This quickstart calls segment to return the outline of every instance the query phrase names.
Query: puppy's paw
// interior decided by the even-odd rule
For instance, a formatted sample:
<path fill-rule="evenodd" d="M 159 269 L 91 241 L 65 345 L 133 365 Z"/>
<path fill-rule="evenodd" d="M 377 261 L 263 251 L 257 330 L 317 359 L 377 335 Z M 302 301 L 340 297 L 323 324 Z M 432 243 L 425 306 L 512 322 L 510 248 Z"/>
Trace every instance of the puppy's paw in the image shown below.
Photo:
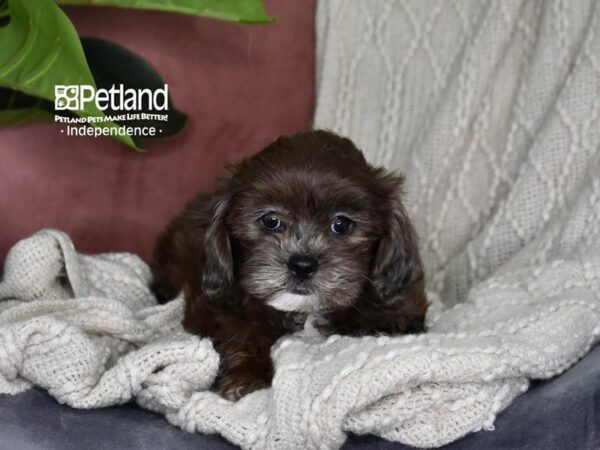
<path fill-rule="evenodd" d="M 307 318 L 302 333 L 302 335 L 309 337 L 322 336 L 329 336 L 335 333 L 329 321 L 326 317 L 319 313 L 310 313 Z"/>
<path fill-rule="evenodd" d="M 224 376 L 218 379 L 215 386 L 217 392 L 225 398 L 232 401 L 238 400 L 248 394 L 262 388 L 268 387 L 270 383 L 260 378 L 254 377 L 248 374 L 233 374 Z"/>

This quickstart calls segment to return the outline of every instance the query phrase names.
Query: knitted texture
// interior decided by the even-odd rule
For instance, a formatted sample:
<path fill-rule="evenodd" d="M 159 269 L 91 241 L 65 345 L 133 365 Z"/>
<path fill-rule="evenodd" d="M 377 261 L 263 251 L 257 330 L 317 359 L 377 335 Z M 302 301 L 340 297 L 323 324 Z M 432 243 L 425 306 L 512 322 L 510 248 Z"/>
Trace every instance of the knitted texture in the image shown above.
<path fill-rule="evenodd" d="M 535 266 L 506 270 L 473 287 L 465 303 L 445 310 L 432 292 L 433 306 L 428 317 L 429 333 L 419 335 L 354 338 L 336 336 L 325 338 L 296 335 L 282 339 L 273 350 L 276 372 L 272 388 L 258 391 L 235 403 L 223 399 L 208 390 L 218 368 L 218 357 L 209 341 L 181 331 L 182 299 L 158 306 L 148 289 L 150 278 L 148 267 L 134 255 L 120 254 L 89 256 L 76 253 L 67 235 L 55 230 L 43 230 L 13 247 L 6 260 L 5 277 L 0 288 L 0 391 L 15 394 L 35 384 L 45 389 L 60 402 L 79 408 L 93 408 L 135 400 L 142 406 L 167 415 L 168 420 L 186 430 L 220 434 L 245 448 L 274 449 L 338 448 L 345 440 L 345 432 L 371 433 L 418 446 L 437 446 L 484 427 L 491 430 L 495 415 L 528 386 L 528 378 L 549 378 L 566 369 L 586 353 L 599 336 L 600 258 L 558 259 Z"/>
<path fill-rule="evenodd" d="M 318 98 L 315 126 L 332 129 L 353 138 L 372 162 L 406 173 L 407 207 L 419 233 L 429 287 L 440 294 L 448 306 L 465 299 L 471 287 L 503 267 L 535 265 L 560 257 L 578 258 L 579 253 L 591 254 L 597 242 L 600 122 L 600 3 L 592 0 L 439 0 L 389 1 L 330 0 L 318 2 Z"/>
<path fill-rule="evenodd" d="M 600 36 L 600 3 L 592 1 L 381 1 L 338 0 L 319 3 L 317 126 L 331 128 L 354 138 L 372 161 L 407 173 L 407 204 L 421 237 L 432 305 L 427 316 L 427 334 L 392 337 L 288 336 L 277 343 L 272 353 L 276 371 L 272 386 L 232 403 L 207 390 L 217 371 L 218 357 L 209 342 L 181 331 L 182 298 L 158 307 L 148 288 L 150 274 L 144 263 L 134 255 L 118 254 L 90 256 L 78 254 L 66 234 L 46 229 L 17 244 L 7 256 L 4 281 L 0 285 L 0 392 L 15 393 L 38 384 L 61 402 L 84 409 L 134 400 L 188 431 L 216 433 L 245 448 L 287 449 L 339 448 L 347 432 L 370 433 L 420 447 L 437 447 L 478 429 L 492 429 L 496 414 L 527 388 L 529 379 L 547 379 L 569 368 L 600 339 Z"/>

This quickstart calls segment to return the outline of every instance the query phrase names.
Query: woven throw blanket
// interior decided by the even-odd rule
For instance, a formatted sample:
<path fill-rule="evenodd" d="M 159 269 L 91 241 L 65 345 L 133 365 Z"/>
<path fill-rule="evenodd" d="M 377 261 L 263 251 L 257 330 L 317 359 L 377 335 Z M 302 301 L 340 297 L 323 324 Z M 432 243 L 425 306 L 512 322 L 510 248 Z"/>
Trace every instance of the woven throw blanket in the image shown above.
<path fill-rule="evenodd" d="M 355 417 L 341 428 L 361 423 L 360 432 L 373 431 L 385 437 L 420 446 L 436 446 L 450 441 L 467 432 L 491 426 L 494 414 L 527 386 L 526 378 L 549 378 L 575 362 L 598 338 L 600 289 L 600 2 L 589 0 L 546 0 L 372 1 L 332 0 L 318 2 L 318 90 L 315 126 L 333 129 L 354 139 L 371 161 L 406 173 L 406 204 L 420 237 L 429 288 L 444 302 L 445 312 L 431 313 L 430 336 L 417 344 L 419 350 L 402 361 L 399 391 L 361 411 L 362 423 Z M 414 374 L 407 384 L 404 378 L 406 371 Z M 381 407 L 374 421 L 368 414 Z M 419 360 L 421 372 L 411 372 Z"/>
<path fill-rule="evenodd" d="M 95 408 L 134 400 L 143 407 L 162 413 L 173 423 L 191 432 L 218 433 L 244 448 L 281 449 L 337 448 L 345 441 L 345 432 L 369 433 L 420 446 L 437 446 L 480 428 L 492 429 L 495 415 L 528 387 L 528 378 L 550 378 L 570 366 L 588 350 L 600 333 L 599 291 L 600 287 L 600 260 L 592 258 L 561 260 L 538 264 L 535 268 L 517 268 L 489 278 L 472 290 L 466 303 L 445 310 L 436 299 L 428 319 L 431 332 L 420 335 L 354 338 L 333 336 L 326 339 L 297 335 L 282 339 L 273 350 L 276 372 L 272 388 L 255 392 L 233 403 L 208 390 L 218 368 L 218 357 L 209 340 L 186 334 L 180 326 L 183 304 L 182 299 L 158 306 L 148 288 L 150 277 L 148 266 L 131 254 L 79 255 L 67 235 L 57 230 L 43 230 L 15 245 L 7 257 L 4 279 L 0 285 L 0 393 L 16 394 L 35 384 L 45 389 L 60 402 L 79 408 Z"/>
<path fill-rule="evenodd" d="M 272 386 L 231 403 L 208 390 L 219 362 L 209 340 L 186 334 L 181 328 L 182 298 L 158 307 L 149 289 L 150 271 L 140 259 L 130 254 L 80 255 L 66 234 L 46 229 L 15 245 L 7 257 L 0 289 L 0 393 L 17 393 L 37 384 L 61 402 L 84 409 L 132 401 L 163 414 L 172 423 L 191 432 L 218 433 L 246 449 L 283 449 L 339 448 L 348 432 L 369 433 L 421 447 L 436 447 L 476 430 L 492 429 L 495 416 L 528 387 L 528 380 L 555 377 L 580 359 L 600 337 L 600 4 L 591 0 L 561 1 L 363 1 L 341 0 L 319 3 L 317 124 L 354 137 L 372 161 L 407 173 L 407 204 L 421 237 L 432 303 L 427 319 L 428 333 L 416 336 L 348 338 L 294 335 L 281 339 L 272 351 L 276 371 Z"/>

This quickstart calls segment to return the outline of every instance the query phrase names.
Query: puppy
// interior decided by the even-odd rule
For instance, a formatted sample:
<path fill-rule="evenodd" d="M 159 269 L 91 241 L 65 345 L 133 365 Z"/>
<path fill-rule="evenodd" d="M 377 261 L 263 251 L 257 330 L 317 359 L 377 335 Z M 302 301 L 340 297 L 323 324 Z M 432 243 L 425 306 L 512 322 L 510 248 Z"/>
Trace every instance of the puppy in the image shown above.
<path fill-rule="evenodd" d="M 184 327 L 190 332 L 211 338 L 222 359 L 214 387 L 226 398 L 237 399 L 252 391 L 269 385 L 273 375 L 270 348 L 279 337 L 313 325 L 323 334 L 363 335 L 367 334 L 421 332 L 428 303 L 424 290 L 424 276 L 415 233 L 401 201 L 403 178 L 370 165 L 351 141 L 326 131 L 312 131 L 278 139 L 256 155 L 230 168 L 231 177 L 222 181 L 215 193 L 196 196 L 158 239 L 154 256 L 154 291 L 161 302 L 169 300 L 183 290 L 185 301 Z M 311 312 L 321 314 L 318 323 L 304 324 Z"/>

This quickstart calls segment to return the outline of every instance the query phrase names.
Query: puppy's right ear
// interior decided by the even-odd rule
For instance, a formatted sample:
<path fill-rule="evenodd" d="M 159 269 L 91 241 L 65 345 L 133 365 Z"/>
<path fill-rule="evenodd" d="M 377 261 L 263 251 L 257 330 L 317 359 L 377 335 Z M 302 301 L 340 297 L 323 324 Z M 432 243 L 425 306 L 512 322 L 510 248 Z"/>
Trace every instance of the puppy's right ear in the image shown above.
<path fill-rule="evenodd" d="M 208 300 L 210 300 L 223 297 L 229 290 L 233 284 L 234 272 L 231 243 L 226 223 L 226 219 L 231 207 L 231 195 L 224 193 L 217 196 L 212 204 L 212 215 L 205 236 L 205 252 L 206 258 L 202 278 L 202 291 Z"/>

